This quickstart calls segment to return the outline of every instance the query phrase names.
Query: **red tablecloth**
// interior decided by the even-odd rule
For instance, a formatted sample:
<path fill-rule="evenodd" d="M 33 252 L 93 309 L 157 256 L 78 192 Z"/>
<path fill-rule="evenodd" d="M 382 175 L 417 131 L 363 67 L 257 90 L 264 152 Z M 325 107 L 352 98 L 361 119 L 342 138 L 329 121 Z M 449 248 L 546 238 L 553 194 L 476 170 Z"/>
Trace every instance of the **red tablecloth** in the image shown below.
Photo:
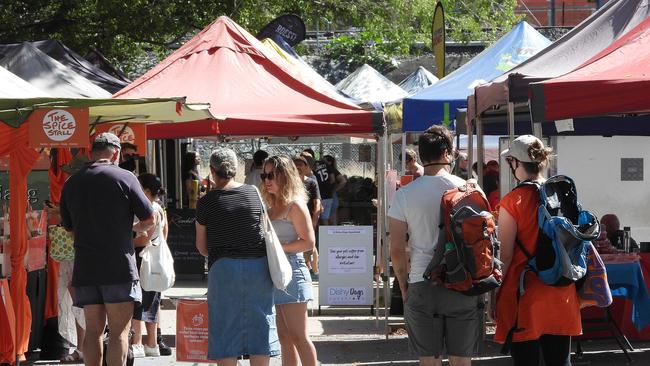
<path fill-rule="evenodd" d="M 621 297 L 614 297 L 610 310 L 613 319 L 629 340 L 650 340 L 650 326 L 647 326 L 640 331 L 636 329 L 632 322 L 632 303 L 629 299 Z M 650 291 L 650 253 L 640 253 L 640 263 L 647 289 Z M 602 318 L 604 310 L 596 307 L 590 307 L 582 310 L 582 315 L 583 319 L 598 318 Z M 585 338 L 592 338 L 611 337 L 610 333 L 606 331 L 588 331 L 588 328 L 582 337 Z"/>

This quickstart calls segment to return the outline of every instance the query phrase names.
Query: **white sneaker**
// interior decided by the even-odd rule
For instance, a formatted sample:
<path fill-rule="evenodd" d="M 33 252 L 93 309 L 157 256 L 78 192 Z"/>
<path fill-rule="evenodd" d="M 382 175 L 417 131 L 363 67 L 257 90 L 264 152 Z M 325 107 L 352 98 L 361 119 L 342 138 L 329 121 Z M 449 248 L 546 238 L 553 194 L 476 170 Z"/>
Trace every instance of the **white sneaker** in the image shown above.
<path fill-rule="evenodd" d="M 130 347 L 131 350 L 134 358 L 142 358 L 146 357 L 145 350 L 144 346 L 141 344 L 134 344 L 130 345 Z"/>
<path fill-rule="evenodd" d="M 146 345 L 144 345 L 144 352 L 147 357 L 159 357 L 160 355 L 160 351 L 158 346 L 157 345 L 154 347 L 150 347 Z"/>

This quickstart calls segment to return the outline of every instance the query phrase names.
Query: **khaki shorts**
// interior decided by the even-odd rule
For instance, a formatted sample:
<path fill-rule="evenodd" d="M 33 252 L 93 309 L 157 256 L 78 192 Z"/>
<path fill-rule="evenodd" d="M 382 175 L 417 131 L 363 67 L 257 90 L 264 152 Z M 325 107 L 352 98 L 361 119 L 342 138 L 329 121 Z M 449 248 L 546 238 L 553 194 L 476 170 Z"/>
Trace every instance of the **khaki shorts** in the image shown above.
<path fill-rule="evenodd" d="M 434 357 L 438 358 L 445 354 L 449 356 L 466 357 L 472 357 L 477 353 L 480 335 L 479 297 L 467 296 L 455 291 L 449 290 L 441 286 L 434 286 L 427 281 L 409 284 L 407 299 L 404 306 L 404 314 L 409 340 L 409 346 L 412 352 L 421 357 Z"/>

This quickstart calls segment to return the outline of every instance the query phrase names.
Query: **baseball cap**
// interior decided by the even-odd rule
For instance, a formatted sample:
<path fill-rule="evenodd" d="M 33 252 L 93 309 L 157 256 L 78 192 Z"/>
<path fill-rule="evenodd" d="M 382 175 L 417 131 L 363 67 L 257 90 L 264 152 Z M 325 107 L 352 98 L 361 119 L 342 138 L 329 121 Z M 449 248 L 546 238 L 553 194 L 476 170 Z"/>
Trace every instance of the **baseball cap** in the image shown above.
<path fill-rule="evenodd" d="M 93 146 L 100 145 L 105 145 L 115 147 L 119 149 L 121 149 L 121 142 L 120 140 L 115 134 L 107 132 L 102 133 L 98 134 L 93 142 Z"/>
<path fill-rule="evenodd" d="M 503 151 L 500 155 L 504 157 L 513 157 L 522 162 L 536 162 L 529 154 L 529 149 L 535 142 L 539 142 L 539 146 L 544 146 L 541 140 L 536 137 L 532 135 L 522 135 L 515 139 L 512 143 L 510 148 Z"/>

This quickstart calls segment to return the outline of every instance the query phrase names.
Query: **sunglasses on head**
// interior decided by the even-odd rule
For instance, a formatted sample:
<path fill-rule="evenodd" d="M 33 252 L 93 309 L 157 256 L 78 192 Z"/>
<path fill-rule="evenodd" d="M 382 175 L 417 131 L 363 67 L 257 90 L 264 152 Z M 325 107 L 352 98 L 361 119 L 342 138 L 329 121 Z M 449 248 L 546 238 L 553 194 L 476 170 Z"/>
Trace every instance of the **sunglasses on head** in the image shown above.
<path fill-rule="evenodd" d="M 274 172 L 271 172 L 267 173 L 261 173 L 260 176 L 261 180 L 263 181 L 267 179 L 269 180 L 273 180 L 275 176 Z"/>

